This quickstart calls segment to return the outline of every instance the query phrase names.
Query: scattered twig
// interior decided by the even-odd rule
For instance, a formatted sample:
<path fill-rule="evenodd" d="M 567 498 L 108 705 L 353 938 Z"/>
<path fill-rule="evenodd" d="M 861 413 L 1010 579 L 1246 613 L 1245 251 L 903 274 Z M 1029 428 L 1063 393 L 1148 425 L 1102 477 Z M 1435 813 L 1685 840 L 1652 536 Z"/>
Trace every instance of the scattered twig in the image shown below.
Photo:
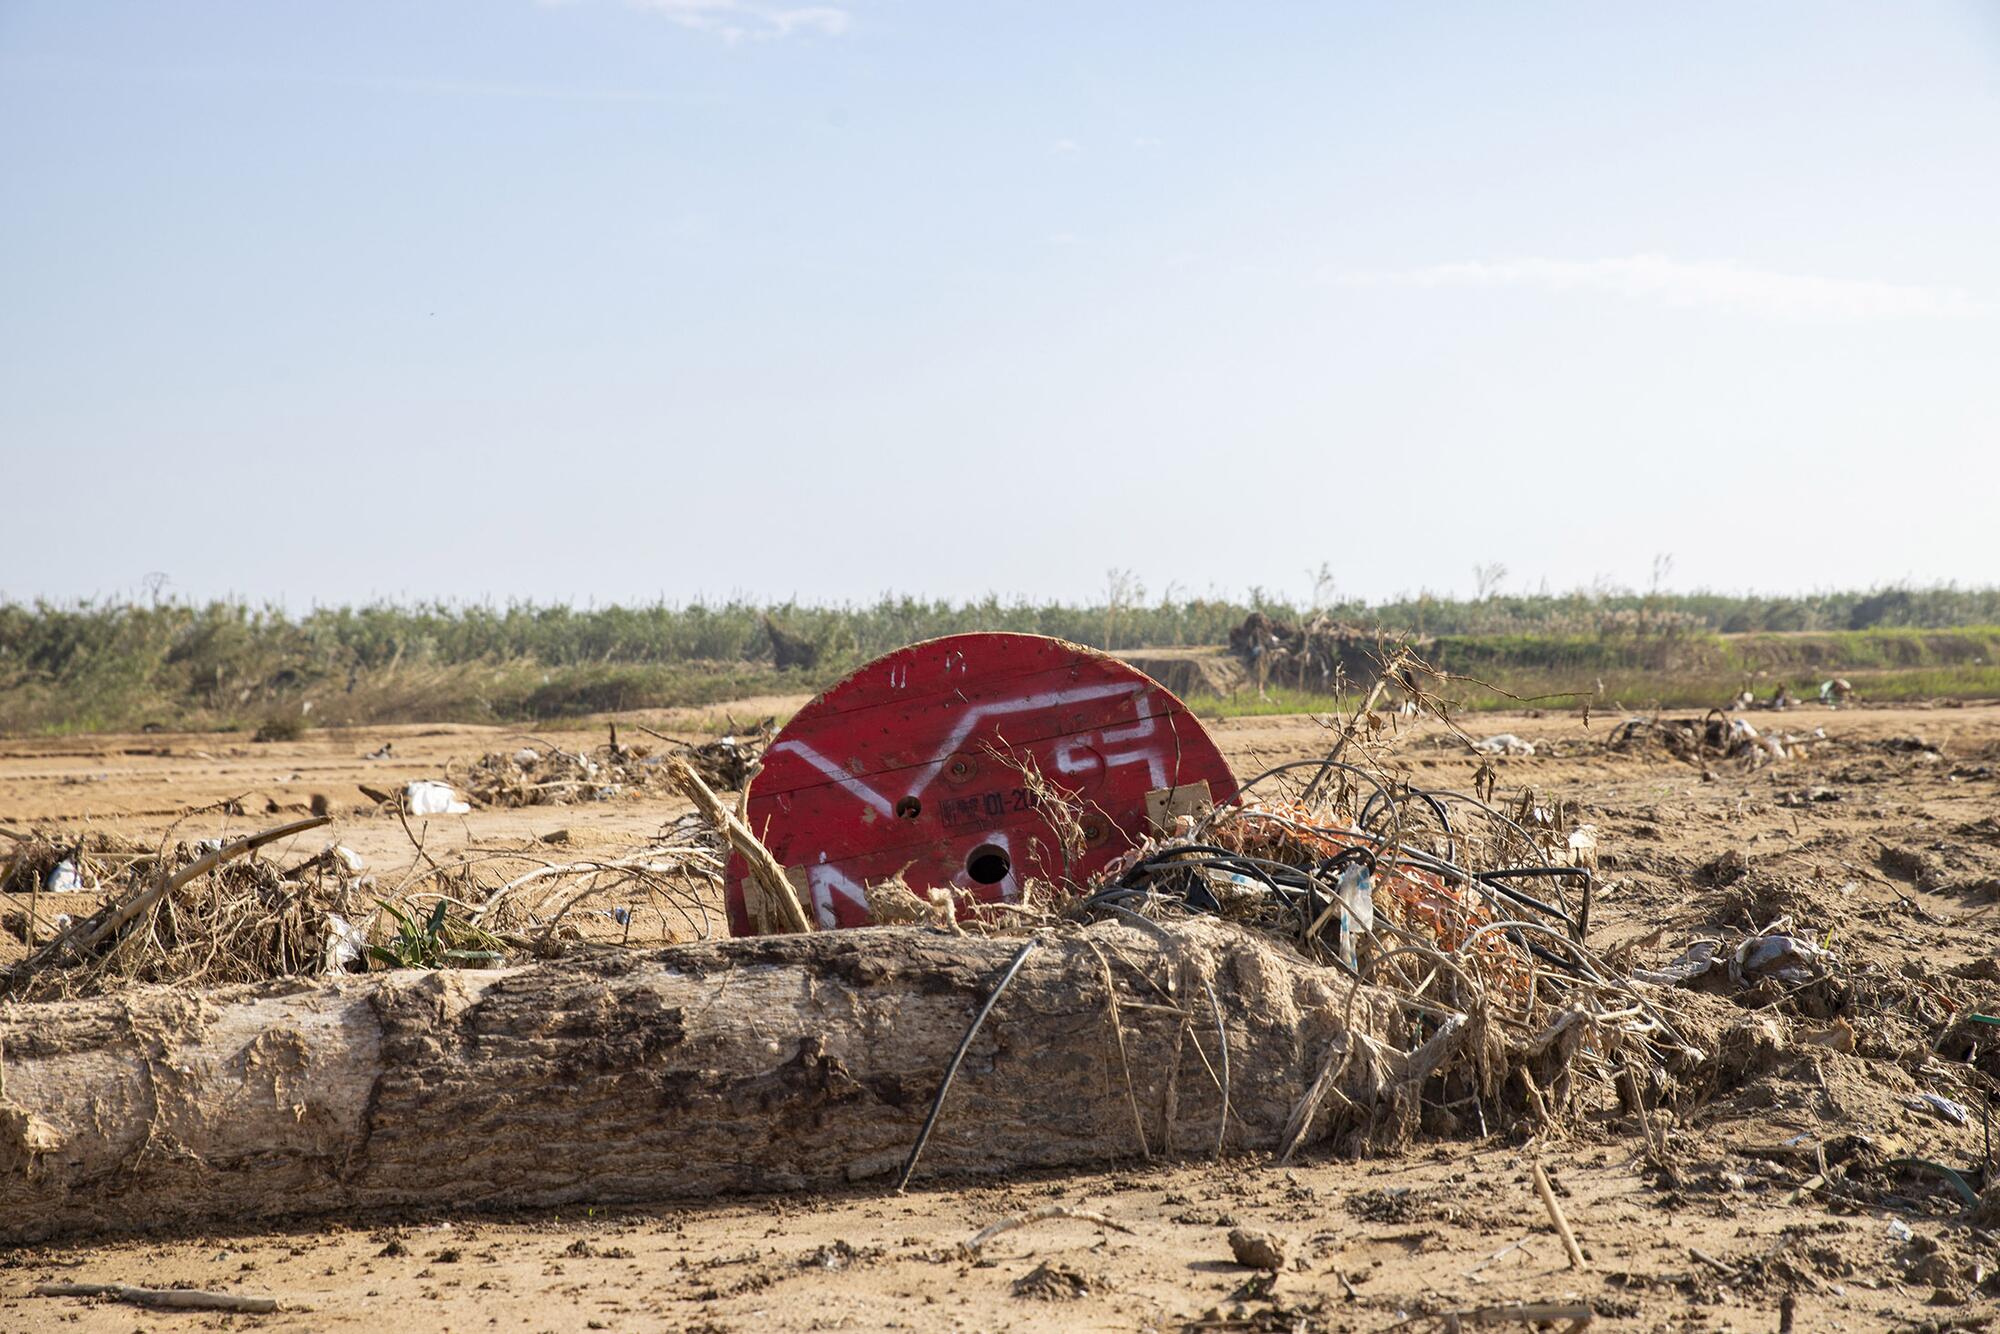
<path fill-rule="evenodd" d="M 1594 1318 L 1594 1309 L 1585 1303 L 1538 1302 L 1534 1303 L 1519 1303 L 1415 1314 L 1383 1327 L 1384 1331 L 1397 1329 L 1425 1320 L 1437 1321 L 1443 1329 L 1450 1330 L 1466 1324 L 1489 1325 L 1512 1323 L 1537 1323 L 1567 1320 L 1571 1322 L 1565 1329 L 1571 1334 L 1588 1326 Z"/>
<path fill-rule="evenodd" d="M 1525 1237 L 1499 1249 L 1462 1274 L 1474 1282 L 1484 1282 L 1479 1276 L 1482 1271 L 1514 1251 L 1527 1249 L 1529 1238 Z"/>
<path fill-rule="evenodd" d="M 1571 1268 L 1581 1271 L 1587 1269 L 1587 1264 L 1567 1219 L 1555 1196 L 1546 1172 L 1539 1162 L 1532 1164 L 1532 1173 L 1538 1192 L 1555 1229 L 1563 1243 L 1568 1256 Z"/>
<path fill-rule="evenodd" d="M 1708 1266 L 1733 1279 L 1739 1276 L 1737 1268 L 1719 1259 L 1697 1247 L 1689 1246 L 1688 1253 L 1691 1259 Z"/>
<path fill-rule="evenodd" d="M 985 1243 L 1008 1231 L 1040 1221 L 1062 1218 L 1088 1222 L 1115 1231 L 1130 1234 L 1133 1229 L 1096 1211 L 1057 1205 L 1038 1209 L 1024 1215 L 1004 1217 L 982 1229 L 961 1245 L 961 1250 L 976 1254 Z"/>
<path fill-rule="evenodd" d="M 1914 915 L 1931 924 L 1947 926 L 1951 924 L 1950 920 L 1929 911 L 1917 900 L 1889 878 L 1873 871 L 1842 861 L 1841 866 L 1865 876 L 1888 889 L 1906 904 Z M 1889 845 L 1877 836 L 1870 840 L 1885 853 L 1891 850 Z"/>
<path fill-rule="evenodd" d="M 1646 1143 L 1646 1153 L 1653 1166 L 1672 1175 L 1677 1175 L 1669 1158 L 1663 1132 L 1657 1134 L 1646 1105 L 1638 1079 L 1630 1061 L 1622 1058 L 1619 1065 Z"/>

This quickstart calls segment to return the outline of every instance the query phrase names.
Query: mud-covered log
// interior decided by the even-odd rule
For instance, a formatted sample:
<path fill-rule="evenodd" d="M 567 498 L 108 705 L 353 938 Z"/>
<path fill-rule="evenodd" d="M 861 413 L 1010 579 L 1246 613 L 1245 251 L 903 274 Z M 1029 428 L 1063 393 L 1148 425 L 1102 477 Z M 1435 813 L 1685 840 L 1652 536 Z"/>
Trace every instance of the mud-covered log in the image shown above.
<path fill-rule="evenodd" d="M 908 1153 L 955 1046 L 1022 938 L 985 939 L 903 927 L 730 941 L 489 972 L 402 972 L 194 992 L 157 988 L 89 1000 L 7 1007 L 0 1028 L 0 1241 L 413 1204 L 429 1207 L 637 1202 L 745 1191 L 785 1190 L 890 1176 Z M 1393 1036 L 1393 1003 L 1365 989 L 1349 1008 L 1349 983 L 1232 927 L 1201 921 L 1163 938 L 1110 924 L 1043 935 L 970 1049 L 918 1175 L 1101 1163 L 1138 1154 L 1212 1152 L 1221 1120 L 1219 1010 L 1228 1034 L 1229 1147 L 1271 1149 L 1345 1024 L 1376 1039 Z M 1106 994 L 1107 968 L 1118 993 L 1123 1059 Z"/>

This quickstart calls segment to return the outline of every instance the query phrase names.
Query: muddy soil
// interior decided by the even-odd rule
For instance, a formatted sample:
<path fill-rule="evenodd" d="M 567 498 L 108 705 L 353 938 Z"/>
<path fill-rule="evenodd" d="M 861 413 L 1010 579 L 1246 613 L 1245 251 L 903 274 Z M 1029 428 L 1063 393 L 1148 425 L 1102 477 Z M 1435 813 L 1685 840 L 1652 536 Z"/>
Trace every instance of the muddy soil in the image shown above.
<path fill-rule="evenodd" d="M 1597 827 L 1605 885 L 1593 906 L 1592 945 L 1654 968 L 1703 935 L 1734 939 L 1781 916 L 1840 957 L 1839 982 L 1732 993 L 1729 1061 L 1706 1102 L 1669 1122 L 1670 1171 L 1648 1163 L 1639 1125 L 1607 1096 L 1597 1113 L 1537 1142 L 1467 1129 L 1391 1160 L 1109 1164 L 1097 1174 L 919 1182 L 903 1197 L 876 1186 L 841 1194 L 558 1214 L 361 1218 L 291 1230 L 103 1240 L 0 1254 L 0 1329 L 536 1330 L 1442 1328 L 1438 1314 L 1522 1301 L 1589 1304 L 1601 1329 L 1777 1330 L 1788 1298 L 1797 1330 L 1987 1328 L 2000 1301 L 2000 1217 L 1968 1211 L 1933 1170 L 1894 1165 L 1910 1157 L 1972 1170 L 1983 1162 L 1982 1112 L 1945 1033 L 1966 1009 L 2000 1010 L 2000 707 L 1753 714 L 1756 725 L 1808 736 L 1791 758 L 1763 766 L 1679 761 L 1657 746 L 1611 750 L 1612 717 L 1479 715 L 1475 736 L 1511 731 L 1539 753 L 1492 760 L 1503 799 L 1528 788 Z M 391 873 L 414 855 L 406 831 L 362 796 L 517 743 L 518 730 L 451 727 L 327 731 L 267 746 L 228 736 L 157 735 L 0 742 L 0 826 L 111 830 L 140 839 L 240 832 L 327 797 L 340 840 Z M 422 837 L 439 854 L 569 831 L 579 846 L 628 847 L 680 813 L 676 802 L 641 800 L 491 811 L 431 820 Z M 277 1315 L 177 1313 L 28 1293 L 41 1282 L 109 1282 L 274 1295 L 286 1304 Z M 1322 752 L 1325 732 L 1308 718 L 1258 718 L 1213 725 L 1238 774 Z M 1398 736 L 1394 753 L 1419 784 L 1470 791 L 1479 762 L 1429 723 Z M 973 1255 L 959 1245 L 994 1220 L 1054 1204 L 1095 1212 L 1131 1231 L 1055 1217 L 1003 1234 Z M 1539 1154 L 1587 1257 L 1572 1270 L 1528 1174 Z M 1228 1238 L 1235 1227 L 1274 1233 L 1286 1259 L 1275 1279 L 1234 1263 Z M 604 740 L 600 721 L 539 737 L 571 747 Z M 1924 1100 L 1927 1092 L 1965 1107 L 1963 1126 Z M 702 719 L 647 716 L 663 732 Z M 739 719 L 782 701 L 737 705 Z"/>

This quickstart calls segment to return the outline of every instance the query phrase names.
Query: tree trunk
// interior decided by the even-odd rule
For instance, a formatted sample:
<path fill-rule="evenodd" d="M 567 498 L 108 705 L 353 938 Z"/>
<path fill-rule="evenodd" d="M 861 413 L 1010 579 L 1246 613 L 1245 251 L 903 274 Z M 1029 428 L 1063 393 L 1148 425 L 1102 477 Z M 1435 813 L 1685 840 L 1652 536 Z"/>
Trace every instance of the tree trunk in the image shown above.
<path fill-rule="evenodd" d="M 979 938 L 902 927 L 737 940 L 490 972 L 398 972 L 189 992 L 157 987 L 83 1001 L 9 1006 L 0 1016 L 0 1241 L 15 1243 L 82 1231 L 219 1223 L 362 1208 L 636 1202 L 744 1191 L 787 1190 L 884 1177 L 904 1162 L 966 1025 L 1025 938 Z M 1151 1152 L 1213 1153 L 1222 1119 L 1217 1009 L 1228 1033 L 1229 1147 L 1270 1150 L 1345 1024 L 1378 1040 L 1396 1032 L 1394 1003 L 1367 988 L 1348 1006 L 1350 983 L 1235 927 L 1201 920 L 1162 937 L 1118 924 L 1044 933 L 970 1047 L 918 1175 L 1104 1163 Z M 1106 979 L 1115 979 L 1120 1019 L 1113 1028 Z"/>

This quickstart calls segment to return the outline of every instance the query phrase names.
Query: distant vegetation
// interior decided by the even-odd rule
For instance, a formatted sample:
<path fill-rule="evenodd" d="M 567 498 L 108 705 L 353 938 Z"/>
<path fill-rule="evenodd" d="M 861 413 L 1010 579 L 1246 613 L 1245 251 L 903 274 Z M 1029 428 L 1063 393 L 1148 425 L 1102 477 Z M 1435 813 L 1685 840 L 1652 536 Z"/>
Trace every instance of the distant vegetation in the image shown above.
<path fill-rule="evenodd" d="M 1132 580 L 1115 578 L 1099 606 L 987 601 L 959 604 L 889 597 L 867 606 L 755 605 L 741 602 L 615 607 L 436 605 L 319 609 L 302 615 L 232 602 L 0 604 L 0 730 L 12 733 L 131 729 L 147 724 L 261 729 L 282 736 L 291 717 L 310 725 L 401 720 L 525 721 L 615 709 L 702 705 L 755 693 L 813 691 L 865 659 L 915 640 L 968 630 L 1008 630 L 1055 635 L 1099 647 L 1220 645 L 1253 608 L 1287 620 L 1322 615 L 1392 635 L 1423 635 L 1440 664 L 1524 694 L 1576 689 L 1635 702 L 1706 703 L 1717 689 L 1790 677 L 1795 690 L 1810 689 L 1814 673 L 1840 671 L 1877 699 L 1922 693 L 2000 694 L 2000 589 L 1890 589 L 1790 597 L 1623 593 L 1407 599 L 1301 608 L 1264 598 L 1142 601 Z M 771 621 L 819 651 L 815 667 L 779 672 L 772 664 Z M 1499 703 L 1499 697 L 1467 687 L 1467 703 Z M 1257 703 L 1239 699 L 1216 707 L 1238 712 Z M 1288 683 L 1308 701 L 1317 683 Z"/>

